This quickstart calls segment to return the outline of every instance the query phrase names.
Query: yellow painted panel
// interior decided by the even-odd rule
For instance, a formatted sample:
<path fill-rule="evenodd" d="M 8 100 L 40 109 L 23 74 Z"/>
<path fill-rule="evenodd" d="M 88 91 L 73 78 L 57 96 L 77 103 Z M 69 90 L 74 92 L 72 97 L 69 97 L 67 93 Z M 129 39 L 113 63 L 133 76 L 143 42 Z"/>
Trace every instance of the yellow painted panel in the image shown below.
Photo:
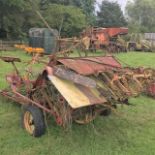
<path fill-rule="evenodd" d="M 61 94 L 67 101 L 71 107 L 75 109 L 78 108 L 88 106 L 92 105 L 91 104 L 88 97 L 83 94 L 72 82 L 65 80 L 59 78 L 55 76 L 49 76 L 49 78 Z"/>

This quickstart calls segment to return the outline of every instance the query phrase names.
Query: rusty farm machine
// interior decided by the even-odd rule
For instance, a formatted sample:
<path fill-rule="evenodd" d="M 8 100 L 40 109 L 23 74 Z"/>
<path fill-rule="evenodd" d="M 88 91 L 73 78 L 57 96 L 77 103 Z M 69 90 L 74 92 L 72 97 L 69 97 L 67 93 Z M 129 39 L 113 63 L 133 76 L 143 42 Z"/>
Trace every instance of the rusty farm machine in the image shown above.
<path fill-rule="evenodd" d="M 70 52 L 73 48 L 78 47 L 80 43 L 75 40 L 75 44 L 66 49 L 62 47 L 61 51 L 52 54 L 48 56 L 49 60 L 46 61 L 38 56 L 38 54 L 34 56 L 27 67 L 25 74 L 20 72 L 20 71 L 16 65 L 18 63 L 25 63 L 20 60 L 20 58 L 6 57 L 1 56 L 0 59 L 5 62 L 13 65 L 13 72 L 6 75 L 6 80 L 8 84 L 7 88 L 0 91 L 1 96 L 7 98 L 20 104 L 22 108 L 22 124 L 23 126 L 29 134 L 35 137 L 39 137 L 45 133 L 46 129 L 46 120 L 47 116 L 51 116 L 55 119 L 56 124 L 65 128 L 71 127 L 72 123 L 85 124 L 89 123 L 94 120 L 98 116 L 102 116 L 109 115 L 111 112 L 116 110 L 118 104 L 128 104 L 128 99 L 131 97 L 135 97 L 142 93 L 155 97 L 155 70 L 148 68 L 139 68 L 123 67 L 115 57 L 111 56 L 102 56 L 98 57 L 85 55 L 84 58 L 79 52 L 79 57 L 71 57 Z M 44 65 L 44 69 L 37 75 L 33 69 L 34 63 L 41 63 Z M 37 10 L 36 12 L 51 31 L 52 31 L 47 22 L 43 18 Z M 122 31 L 118 29 L 117 34 L 127 33 L 126 29 Z M 88 48 L 87 44 L 88 40 L 85 38 L 86 48 Z M 109 34 L 114 32 L 109 30 Z M 85 35 L 88 39 L 90 36 Z"/>
<path fill-rule="evenodd" d="M 128 34 L 128 28 L 121 27 L 117 28 L 110 28 L 96 27 L 92 27 L 84 30 L 83 31 L 81 34 L 82 37 L 86 37 L 90 38 L 90 50 L 104 49 L 105 50 L 109 53 L 116 53 L 123 52 L 127 52 L 126 44 L 125 40 L 124 40 L 120 37 Z"/>
<path fill-rule="evenodd" d="M 155 96 L 155 71 L 150 68 L 137 68 L 123 67 L 116 58 L 112 56 L 90 57 L 68 57 L 64 56 L 64 52 L 60 52 L 49 56 L 49 61 L 43 61 L 36 55 L 30 63 L 30 65 L 26 72 L 26 76 L 22 76 L 15 63 L 21 63 L 20 58 L 6 57 L 0 57 L 0 59 L 13 65 L 14 69 L 14 72 L 6 75 L 6 80 L 9 85 L 6 89 L 0 91 L 1 95 L 22 105 L 22 124 L 28 133 L 35 137 L 39 137 L 45 133 L 46 126 L 45 119 L 48 114 L 55 118 L 57 125 L 67 128 L 71 126 L 73 122 L 81 124 L 86 124 L 91 122 L 98 116 L 102 116 L 109 115 L 111 112 L 116 110 L 118 104 L 128 104 L 128 99 L 131 97 L 137 96 L 142 93 L 152 96 Z M 33 66 L 36 62 L 43 63 L 45 67 L 36 78 L 32 78 L 35 73 L 33 70 Z"/>

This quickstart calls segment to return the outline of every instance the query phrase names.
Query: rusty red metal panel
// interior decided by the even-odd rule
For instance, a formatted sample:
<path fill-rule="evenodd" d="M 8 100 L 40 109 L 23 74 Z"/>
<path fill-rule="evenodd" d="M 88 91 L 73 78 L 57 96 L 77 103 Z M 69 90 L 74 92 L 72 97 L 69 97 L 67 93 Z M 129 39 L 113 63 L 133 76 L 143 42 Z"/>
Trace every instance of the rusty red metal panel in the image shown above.
<path fill-rule="evenodd" d="M 117 68 L 121 68 L 122 67 L 120 63 L 112 56 L 105 56 L 103 57 L 92 57 L 84 58 L 82 59 L 87 60 L 99 63 L 110 66 L 111 67 Z"/>
<path fill-rule="evenodd" d="M 123 35 L 128 34 L 128 28 L 121 27 L 119 28 L 107 28 L 107 31 L 110 37 L 113 37 L 119 35 Z"/>
<path fill-rule="evenodd" d="M 106 56 L 108 57 L 95 57 L 81 58 L 71 59 L 73 58 L 59 59 L 58 61 L 63 64 L 67 67 L 75 71 L 80 74 L 85 75 L 89 75 L 106 71 L 110 69 L 117 68 L 121 68 L 121 64 L 111 56 Z"/>

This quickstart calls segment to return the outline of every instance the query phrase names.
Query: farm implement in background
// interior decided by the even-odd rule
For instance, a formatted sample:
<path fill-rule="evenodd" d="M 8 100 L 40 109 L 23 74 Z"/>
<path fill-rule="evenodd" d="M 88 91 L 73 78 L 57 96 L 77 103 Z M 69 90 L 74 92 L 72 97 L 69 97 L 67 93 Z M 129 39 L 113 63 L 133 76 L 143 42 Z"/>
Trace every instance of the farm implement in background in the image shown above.
<path fill-rule="evenodd" d="M 100 27 L 94 28 L 96 27 L 92 27 L 84 30 L 83 31 L 81 34 L 82 37 L 89 37 L 90 39 L 90 48 L 91 50 L 104 49 L 108 52 L 111 53 L 127 52 L 126 42 L 122 39 L 121 38 L 120 36 L 123 36 L 128 34 L 128 28 L 121 27 L 117 28 L 106 28 Z"/>
<path fill-rule="evenodd" d="M 150 41 L 145 39 L 144 35 L 142 34 L 131 34 L 130 36 L 129 34 L 129 39 L 130 39 L 127 43 L 128 52 L 129 51 L 139 51 L 148 52 L 152 52 L 153 50 L 153 46 L 152 46 Z"/>
<path fill-rule="evenodd" d="M 70 127 L 73 122 L 81 124 L 86 124 L 91 122 L 98 116 L 104 116 L 108 115 L 117 108 L 117 104 L 128 104 L 128 99 L 131 97 L 135 97 L 142 93 L 152 96 L 155 96 L 155 70 L 148 68 L 138 68 L 122 67 L 122 66 L 115 57 L 111 56 L 95 57 L 61 57 L 60 53 L 55 53 L 57 54 L 49 56 L 49 60 L 47 63 L 43 61 L 36 55 L 30 63 L 26 73 L 23 77 L 16 65 L 16 63 L 21 63 L 20 58 L 6 57 L 0 57 L 0 59 L 13 65 L 14 69 L 13 73 L 6 75 L 6 79 L 9 85 L 9 87 L 4 90 L 0 90 L 0 94 L 4 97 L 8 98 L 22 105 L 22 124 L 26 131 L 32 135 L 38 137 L 45 133 L 46 126 L 45 121 L 46 115 L 50 115 L 53 116 L 57 124 L 65 128 Z M 39 62 L 45 64 L 45 69 L 34 79 L 33 63 Z"/>
<path fill-rule="evenodd" d="M 54 29 L 42 28 L 31 28 L 29 31 L 29 45 L 24 47 L 23 45 L 16 45 L 17 48 L 23 48 L 27 53 L 34 54 L 38 53 L 41 54 L 50 54 L 55 52 L 56 51 L 60 51 L 69 49 L 74 46 L 74 50 L 79 50 L 84 52 L 85 53 L 88 51 L 95 51 L 100 49 L 103 50 L 103 49 L 107 51 L 108 53 L 112 53 L 127 52 L 127 46 L 125 41 L 120 37 L 123 35 L 127 35 L 128 33 L 128 28 L 95 28 L 91 27 L 84 30 L 83 31 L 80 35 L 80 37 L 64 38 L 60 38 L 62 37 L 58 36 L 58 31 Z"/>
<path fill-rule="evenodd" d="M 55 53 L 55 51 L 57 51 L 61 53 L 62 51 L 66 51 L 67 50 L 71 52 L 74 50 L 78 50 L 83 52 L 86 54 L 89 49 L 90 45 L 90 38 L 86 37 L 80 38 L 75 37 L 71 38 L 58 38 L 58 32 L 52 28 L 53 32 L 50 30 L 46 28 L 31 28 L 29 31 L 29 43 L 28 45 L 20 44 L 14 44 L 15 48 L 20 49 L 26 51 L 26 53 L 33 55 L 37 54 L 44 55 L 50 55 L 51 53 Z"/>

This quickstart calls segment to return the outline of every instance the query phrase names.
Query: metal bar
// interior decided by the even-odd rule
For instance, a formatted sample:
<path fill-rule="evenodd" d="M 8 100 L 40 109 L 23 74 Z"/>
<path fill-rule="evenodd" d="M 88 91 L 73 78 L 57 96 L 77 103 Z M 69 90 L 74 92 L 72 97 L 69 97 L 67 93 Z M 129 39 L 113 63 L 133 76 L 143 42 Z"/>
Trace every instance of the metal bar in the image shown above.
<path fill-rule="evenodd" d="M 12 92 L 16 95 L 18 95 L 15 97 L 21 97 L 18 99 L 22 99 L 22 101 L 21 101 L 16 98 L 12 96 L 12 97 L 7 94 L 7 92 L 5 92 L 1 91 L 1 94 L 9 98 L 15 100 L 13 101 L 21 102 L 19 103 L 23 104 L 23 101 L 29 103 L 31 103 L 42 109 L 47 112 L 53 114 L 50 112 L 52 111 L 41 105 L 41 104 L 34 101 L 25 96 L 24 96 L 21 94 L 17 92 Z"/>

